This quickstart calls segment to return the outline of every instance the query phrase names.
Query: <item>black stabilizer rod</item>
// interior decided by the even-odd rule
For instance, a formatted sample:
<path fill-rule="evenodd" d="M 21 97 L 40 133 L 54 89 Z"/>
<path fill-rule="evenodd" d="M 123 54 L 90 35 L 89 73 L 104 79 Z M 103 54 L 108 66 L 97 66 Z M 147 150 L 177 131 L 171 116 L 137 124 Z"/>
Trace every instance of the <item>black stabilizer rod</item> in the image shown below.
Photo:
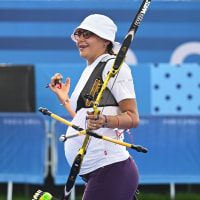
<path fill-rule="evenodd" d="M 41 108 L 37 109 L 45 115 L 47 115 L 51 116 L 52 112 L 51 113 L 48 109 L 40 107 Z"/>
<path fill-rule="evenodd" d="M 149 151 L 147 149 L 139 145 L 133 145 L 130 147 L 138 152 L 141 152 L 146 153 Z"/>

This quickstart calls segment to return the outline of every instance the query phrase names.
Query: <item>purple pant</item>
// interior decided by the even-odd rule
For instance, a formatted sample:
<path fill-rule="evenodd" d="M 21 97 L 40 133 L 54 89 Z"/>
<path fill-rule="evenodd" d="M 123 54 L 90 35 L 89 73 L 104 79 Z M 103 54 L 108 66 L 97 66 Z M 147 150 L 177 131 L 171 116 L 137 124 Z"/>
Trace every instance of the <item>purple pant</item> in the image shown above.
<path fill-rule="evenodd" d="M 138 170 L 136 165 L 134 161 L 130 156 L 127 160 L 109 165 L 98 169 L 91 173 L 89 177 L 89 179 L 84 192 L 83 199 L 81 200 L 132 200 L 136 190 L 138 186 L 139 178 Z"/>

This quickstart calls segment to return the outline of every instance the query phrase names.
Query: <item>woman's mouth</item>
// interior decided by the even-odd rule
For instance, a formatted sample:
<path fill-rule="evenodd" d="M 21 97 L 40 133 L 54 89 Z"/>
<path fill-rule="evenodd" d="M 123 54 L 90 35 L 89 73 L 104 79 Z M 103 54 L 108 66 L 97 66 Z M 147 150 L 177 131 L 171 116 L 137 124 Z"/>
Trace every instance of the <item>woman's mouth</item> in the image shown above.
<path fill-rule="evenodd" d="M 82 50 L 88 47 L 88 45 L 79 45 L 79 50 Z"/>

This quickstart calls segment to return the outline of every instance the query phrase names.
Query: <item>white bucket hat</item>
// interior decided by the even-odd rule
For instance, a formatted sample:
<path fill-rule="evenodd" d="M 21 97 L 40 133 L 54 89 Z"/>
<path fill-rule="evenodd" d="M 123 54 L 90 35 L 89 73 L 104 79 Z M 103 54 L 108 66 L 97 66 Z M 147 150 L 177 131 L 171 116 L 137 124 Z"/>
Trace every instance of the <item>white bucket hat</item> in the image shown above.
<path fill-rule="evenodd" d="M 76 41 L 74 37 L 74 32 L 78 29 L 84 29 L 92 32 L 98 36 L 104 39 L 111 41 L 113 44 L 113 46 L 115 46 L 119 44 L 118 42 L 115 42 L 115 35 L 117 31 L 117 27 L 113 21 L 108 17 L 104 15 L 98 14 L 92 14 L 85 18 L 81 24 L 76 28 L 71 36 L 72 39 L 75 43 Z"/>

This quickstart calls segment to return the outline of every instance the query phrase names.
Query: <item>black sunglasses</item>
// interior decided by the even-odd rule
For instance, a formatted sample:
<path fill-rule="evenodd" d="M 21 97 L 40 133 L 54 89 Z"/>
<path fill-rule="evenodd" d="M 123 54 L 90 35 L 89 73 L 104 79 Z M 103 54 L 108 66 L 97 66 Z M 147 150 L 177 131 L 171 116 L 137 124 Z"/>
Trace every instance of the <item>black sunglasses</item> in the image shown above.
<path fill-rule="evenodd" d="M 94 33 L 91 32 L 87 30 L 77 30 L 74 34 L 75 41 L 76 40 L 78 40 L 83 33 L 83 35 L 84 39 L 88 39 L 90 36 L 94 34 Z"/>

